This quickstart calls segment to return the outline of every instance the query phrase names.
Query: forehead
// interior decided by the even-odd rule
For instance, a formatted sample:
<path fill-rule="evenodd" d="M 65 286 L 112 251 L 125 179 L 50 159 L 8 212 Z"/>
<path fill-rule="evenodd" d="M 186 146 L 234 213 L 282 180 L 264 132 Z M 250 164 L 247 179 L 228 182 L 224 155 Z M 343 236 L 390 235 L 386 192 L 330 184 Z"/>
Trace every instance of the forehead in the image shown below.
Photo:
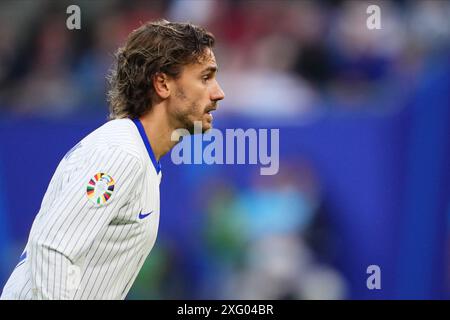
<path fill-rule="evenodd" d="M 217 69 L 217 65 L 214 53 L 213 52 L 210 48 L 207 48 L 202 55 L 198 58 L 196 62 L 186 65 L 183 68 L 185 72 L 201 72 L 210 69 Z"/>
<path fill-rule="evenodd" d="M 216 61 L 215 56 L 213 52 L 210 48 L 206 48 L 202 56 L 199 57 L 198 63 L 202 65 L 212 65 L 216 66 Z"/>

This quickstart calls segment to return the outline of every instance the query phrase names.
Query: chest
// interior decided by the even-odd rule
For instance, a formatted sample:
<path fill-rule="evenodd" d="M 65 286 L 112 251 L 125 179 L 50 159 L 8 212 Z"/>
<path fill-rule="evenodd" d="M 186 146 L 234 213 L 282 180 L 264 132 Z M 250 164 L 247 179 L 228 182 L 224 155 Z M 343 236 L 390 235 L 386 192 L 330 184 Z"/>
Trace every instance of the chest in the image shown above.
<path fill-rule="evenodd" d="M 147 175 L 135 184 L 134 190 L 130 190 L 131 195 L 129 200 L 116 214 L 108 228 L 116 230 L 115 234 L 120 236 L 114 241 L 128 240 L 134 237 L 138 242 L 151 244 L 155 241 L 159 224 L 160 206 L 160 202 L 159 179 L 155 179 L 155 176 Z M 117 229 L 123 229 L 118 234 Z"/>

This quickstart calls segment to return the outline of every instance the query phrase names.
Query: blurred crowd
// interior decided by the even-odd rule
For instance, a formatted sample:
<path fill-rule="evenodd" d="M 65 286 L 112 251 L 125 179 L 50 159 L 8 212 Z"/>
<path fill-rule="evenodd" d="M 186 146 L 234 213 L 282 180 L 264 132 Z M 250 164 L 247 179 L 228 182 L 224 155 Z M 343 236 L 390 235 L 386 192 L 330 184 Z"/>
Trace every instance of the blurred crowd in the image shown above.
<path fill-rule="evenodd" d="M 366 110 L 384 112 L 394 110 L 411 87 L 426 60 L 448 53 L 450 1 L 376 1 L 381 9 L 381 30 L 369 30 L 366 26 L 368 1 L 288 1 L 212 0 L 130 1 L 112 0 L 78 1 L 24 0 L 20 1 L 1 1 L 0 9 L 0 112 L 23 115 L 60 117 L 105 114 L 107 82 L 106 76 L 113 62 L 114 52 L 124 41 L 128 33 L 147 20 L 164 18 L 177 21 L 189 21 L 204 26 L 213 32 L 217 38 L 216 54 L 220 69 L 218 77 L 227 95 L 221 112 L 224 116 L 234 114 L 255 117 L 283 117 L 288 119 L 318 111 L 337 110 Z M 66 7 L 76 3 L 81 10 L 81 30 L 68 30 L 66 26 Z"/>

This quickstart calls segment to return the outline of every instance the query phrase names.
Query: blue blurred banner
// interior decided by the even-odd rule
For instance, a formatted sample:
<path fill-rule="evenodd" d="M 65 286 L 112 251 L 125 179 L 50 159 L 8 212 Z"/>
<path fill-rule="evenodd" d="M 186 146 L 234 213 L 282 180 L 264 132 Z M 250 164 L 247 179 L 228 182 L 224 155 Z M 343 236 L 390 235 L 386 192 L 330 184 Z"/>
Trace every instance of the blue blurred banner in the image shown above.
<path fill-rule="evenodd" d="M 10 245 L 12 242 L 9 236 L 10 232 L 9 225 L 10 227 L 9 216 L 7 213 L 6 206 L 6 199 L 5 197 L 6 193 L 6 189 L 5 180 L 3 177 L 3 164 L 1 160 L 4 157 L 0 157 L 0 258 L 2 262 L 2 268 L 0 268 L 0 279 L 2 279 L 2 283 L 4 282 L 7 276 L 9 276 L 7 267 L 8 265 L 7 261 L 9 260 Z"/>

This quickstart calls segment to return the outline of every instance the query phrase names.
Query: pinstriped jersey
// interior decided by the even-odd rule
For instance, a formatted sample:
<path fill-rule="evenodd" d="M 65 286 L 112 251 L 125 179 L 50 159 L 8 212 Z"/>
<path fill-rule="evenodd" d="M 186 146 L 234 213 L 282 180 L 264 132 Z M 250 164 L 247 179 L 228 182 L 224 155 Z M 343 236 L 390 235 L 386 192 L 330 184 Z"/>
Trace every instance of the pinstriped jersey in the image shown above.
<path fill-rule="evenodd" d="M 39 211 L 33 223 L 26 246 L 18 264 L 12 273 L 2 292 L 1 299 L 124 299 L 131 287 L 138 273 L 156 240 L 160 213 L 159 185 L 161 178 L 160 164 L 156 161 L 143 127 L 139 120 L 122 119 L 110 121 L 88 135 L 70 151 L 59 164 L 52 178 L 44 197 Z"/>

